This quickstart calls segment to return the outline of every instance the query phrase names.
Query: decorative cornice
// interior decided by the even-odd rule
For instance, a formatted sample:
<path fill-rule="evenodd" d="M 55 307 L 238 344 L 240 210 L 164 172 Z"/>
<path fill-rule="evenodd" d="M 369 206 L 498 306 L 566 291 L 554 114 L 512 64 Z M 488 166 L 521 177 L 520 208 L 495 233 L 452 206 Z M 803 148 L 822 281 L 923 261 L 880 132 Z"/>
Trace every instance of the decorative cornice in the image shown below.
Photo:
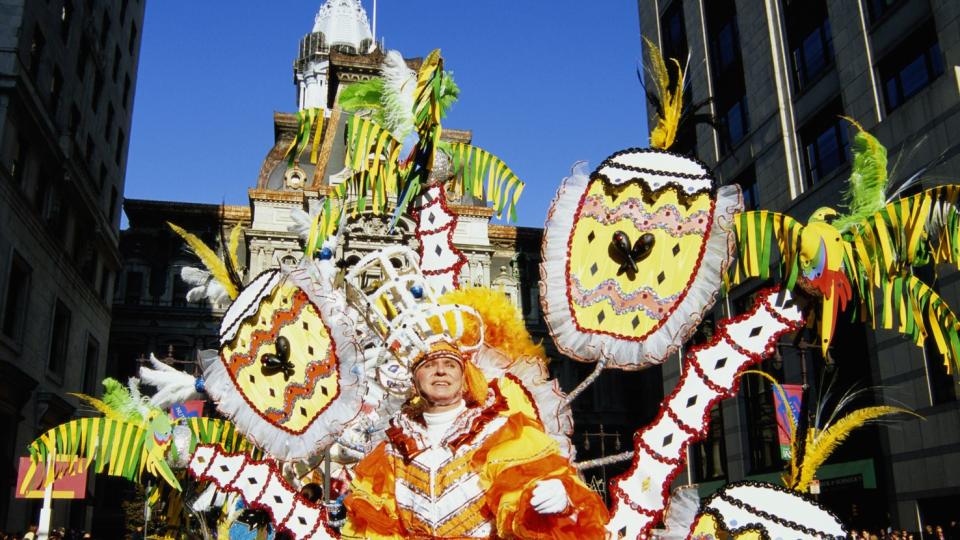
<path fill-rule="evenodd" d="M 252 204 L 253 201 L 286 202 L 291 203 L 303 203 L 305 194 L 301 191 L 281 191 L 258 188 L 251 188 L 247 191 Z"/>
<path fill-rule="evenodd" d="M 219 217 L 222 211 L 225 222 L 236 222 L 249 223 L 251 219 L 251 212 L 249 206 L 211 204 L 205 203 L 196 203 L 172 201 L 125 199 L 123 205 L 124 210 L 130 218 L 135 220 L 138 215 L 151 214 L 162 214 L 166 216 L 200 216 Z"/>
<path fill-rule="evenodd" d="M 493 216 L 494 212 L 492 208 L 484 206 L 466 205 L 447 202 L 447 205 L 449 209 L 459 216 L 480 217 L 489 218 Z"/>

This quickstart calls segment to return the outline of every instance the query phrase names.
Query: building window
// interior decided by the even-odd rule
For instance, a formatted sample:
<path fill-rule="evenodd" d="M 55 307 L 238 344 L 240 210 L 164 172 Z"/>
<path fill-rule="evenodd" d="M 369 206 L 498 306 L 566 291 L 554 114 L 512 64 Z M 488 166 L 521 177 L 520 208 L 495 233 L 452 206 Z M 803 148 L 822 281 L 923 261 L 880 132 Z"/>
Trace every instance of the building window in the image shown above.
<path fill-rule="evenodd" d="M 35 83 L 37 83 L 39 70 L 42 60 L 45 47 L 45 38 L 39 26 L 35 26 L 30 48 L 29 69 Z"/>
<path fill-rule="evenodd" d="M 118 198 L 118 192 L 116 186 L 111 186 L 111 193 L 109 205 L 108 218 L 111 223 L 115 225 L 116 219 L 116 214 Z"/>
<path fill-rule="evenodd" d="M 694 463 L 694 481 L 701 482 L 717 480 L 726 478 L 726 460 L 723 417 L 721 407 L 722 402 L 717 402 L 710 411 L 710 421 L 705 438 L 692 447 L 692 456 Z"/>
<path fill-rule="evenodd" d="M 123 97 L 122 99 L 124 108 L 127 109 L 129 108 L 129 99 L 131 87 L 131 81 L 129 75 L 125 75 L 125 80 L 124 84 Z"/>
<path fill-rule="evenodd" d="M 938 348 L 934 336 L 928 336 L 924 342 L 924 359 L 931 400 L 933 405 L 958 401 L 958 390 L 960 383 L 960 375 L 954 369 L 952 373 L 947 372 L 943 357 Z M 937 294 L 941 293 L 939 282 L 933 265 L 925 265 L 912 268 L 913 274 L 923 282 L 929 284 Z M 920 183 L 914 186 L 901 195 L 905 198 L 921 192 L 924 186 Z"/>
<path fill-rule="evenodd" d="M 125 140 L 125 134 L 122 129 L 118 129 L 118 133 L 117 138 L 115 152 L 115 162 L 118 167 L 120 167 L 126 141 Z"/>
<path fill-rule="evenodd" d="M 92 163 L 93 157 L 95 147 L 91 136 L 88 134 L 86 138 L 85 148 L 85 152 L 84 156 L 87 163 Z"/>
<path fill-rule="evenodd" d="M 61 38 L 65 43 L 68 39 L 73 15 L 73 6 L 71 0 L 64 0 L 61 10 L 60 32 Z"/>
<path fill-rule="evenodd" d="M 102 50 L 106 45 L 107 39 L 110 33 L 111 23 L 109 15 L 109 11 L 105 10 L 103 14 L 100 36 L 100 46 Z"/>
<path fill-rule="evenodd" d="M 55 116 L 59 108 L 60 100 L 63 88 L 64 81 L 63 80 L 63 76 L 59 68 L 55 66 L 52 78 L 51 79 L 50 90 L 50 106 L 51 116 Z"/>
<path fill-rule="evenodd" d="M 876 23 L 888 13 L 892 12 L 897 7 L 904 2 L 901 0 L 867 0 L 867 5 L 870 19 L 872 23 Z"/>
<path fill-rule="evenodd" d="M 834 54 L 832 46 L 832 35 L 825 0 L 808 2 L 790 2 L 785 13 L 788 30 L 788 41 L 790 47 L 794 81 L 797 92 L 801 92 L 818 79 L 833 64 Z"/>
<path fill-rule="evenodd" d="M 131 23 L 131 27 L 129 39 L 128 44 L 128 51 L 131 56 L 134 54 L 134 49 L 135 49 L 138 31 L 137 27 L 135 23 Z"/>
<path fill-rule="evenodd" d="M 48 361 L 48 370 L 58 376 L 63 377 L 69 346 L 69 336 L 72 316 L 71 312 L 62 301 L 58 299 L 55 305 L 53 320 Z"/>
<path fill-rule="evenodd" d="M 114 129 L 115 110 L 113 104 L 109 102 L 107 112 L 105 127 L 105 137 L 108 143 L 112 140 L 112 133 Z"/>
<path fill-rule="evenodd" d="M 126 275 L 126 283 L 124 297 L 124 304 L 139 304 L 140 302 L 143 291 L 143 273 L 138 271 L 128 271 Z"/>
<path fill-rule="evenodd" d="M 749 123 L 747 115 L 746 96 L 742 96 L 721 114 L 719 120 L 721 135 L 722 146 L 728 151 L 744 138 L 748 131 L 748 127 Z"/>
<path fill-rule="evenodd" d="M 85 38 L 81 38 L 78 49 L 78 54 L 76 64 L 76 74 L 79 80 L 83 80 L 88 62 L 90 51 L 88 42 Z"/>
<path fill-rule="evenodd" d="M 839 117 L 843 114 L 839 98 L 823 109 L 801 129 L 800 133 L 806 176 L 807 188 L 816 185 L 822 181 L 834 171 L 846 163 L 848 158 L 848 136 L 846 122 Z"/>
<path fill-rule="evenodd" d="M 27 303 L 31 277 L 31 268 L 15 251 L 10 262 L 4 301 L 2 328 L 3 334 L 16 342 L 20 341 L 27 314 Z"/>
<path fill-rule="evenodd" d="M 98 70 L 95 75 L 93 90 L 91 96 L 91 109 L 95 112 L 98 110 L 99 104 L 102 93 L 104 81 L 102 73 Z"/>
<path fill-rule="evenodd" d="M 68 129 L 71 135 L 76 136 L 77 132 L 78 132 L 81 120 L 81 113 L 75 102 L 71 106 L 70 114 L 69 118 Z"/>
<path fill-rule="evenodd" d="M 181 276 L 181 267 L 173 267 L 173 280 L 172 297 L 171 302 L 173 306 L 178 307 L 188 306 L 186 296 L 192 287 L 183 280 Z"/>
<path fill-rule="evenodd" d="M 755 375 L 748 375 L 742 378 L 742 388 L 741 393 L 744 399 L 747 411 L 747 424 L 750 458 L 750 474 L 770 472 L 782 469 L 783 465 L 780 454 L 776 414 L 771 385 L 766 379 Z M 776 370 L 772 361 L 768 358 L 756 368 L 771 375 L 779 381 L 783 381 L 782 366 Z"/>
<path fill-rule="evenodd" d="M 101 274 L 100 287 L 99 292 L 105 302 L 109 304 L 110 302 L 111 290 L 110 292 L 111 275 L 111 271 L 105 268 L 104 268 Z"/>
<path fill-rule="evenodd" d="M 122 52 L 119 46 L 115 46 L 113 62 L 112 69 L 112 81 L 117 82 L 119 71 L 120 63 Z"/>
<path fill-rule="evenodd" d="M 733 179 L 730 183 L 740 186 L 744 204 L 744 210 L 749 211 L 759 209 L 759 190 L 756 178 L 755 166 L 752 164 Z"/>
<path fill-rule="evenodd" d="M 14 158 L 10 165 L 10 174 L 16 184 L 22 189 L 25 185 L 26 174 L 25 173 L 29 152 L 29 143 L 23 136 L 17 137 L 17 146 L 14 154 Z"/>
<path fill-rule="evenodd" d="M 665 58 L 675 58 L 682 64 L 686 59 L 688 51 L 687 39 L 685 32 L 684 12 L 681 0 L 674 0 L 664 12 L 661 18 L 661 25 L 663 54 Z"/>
<path fill-rule="evenodd" d="M 706 10 L 707 30 L 710 47 L 711 65 L 714 83 L 714 103 L 718 116 L 717 120 L 721 151 L 727 153 L 744 138 L 749 130 L 749 124 L 745 80 L 743 70 L 736 16 L 736 8 L 734 0 L 713 0 L 705 5 Z"/>
<path fill-rule="evenodd" d="M 892 111 L 928 86 L 938 77 L 944 73 L 944 61 L 937 39 L 936 30 L 931 20 L 903 40 L 879 63 L 878 68 L 883 87 L 887 111 Z"/>
<path fill-rule="evenodd" d="M 88 336 L 83 369 L 82 392 L 88 395 L 95 395 L 97 390 L 98 380 L 98 370 L 99 342 L 92 336 Z"/>

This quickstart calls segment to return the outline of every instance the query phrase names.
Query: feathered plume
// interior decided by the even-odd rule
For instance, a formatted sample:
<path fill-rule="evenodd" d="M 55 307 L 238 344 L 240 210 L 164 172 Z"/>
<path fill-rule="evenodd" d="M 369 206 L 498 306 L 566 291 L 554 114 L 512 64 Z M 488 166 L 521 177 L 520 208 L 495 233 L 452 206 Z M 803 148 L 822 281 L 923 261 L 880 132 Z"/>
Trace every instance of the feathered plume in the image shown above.
<path fill-rule="evenodd" d="M 196 378 L 189 374 L 163 363 L 152 354 L 148 360 L 153 369 L 144 366 L 139 369 L 139 374 L 143 383 L 157 388 L 157 392 L 149 399 L 152 406 L 165 409 L 175 404 L 190 400 L 203 398 L 203 394 L 197 391 Z"/>
<path fill-rule="evenodd" d="M 224 261 L 218 256 L 214 250 L 209 247 L 200 239 L 196 236 L 173 223 L 167 222 L 171 229 L 184 239 L 193 252 L 198 256 L 203 264 L 210 272 L 214 279 L 222 285 L 231 299 L 236 299 L 242 284 L 231 279 L 231 273 Z"/>
<path fill-rule="evenodd" d="M 187 292 L 186 299 L 188 302 L 195 303 L 203 301 L 205 299 L 214 305 L 224 302 L 229 301 L 230 297 L 225 288 L 216 280 L 212 276 L 210 272 L 194 267 L 183 267 L 181 270 L 181 277 L 183 281 L 193 287 Z"/>
<path fill-rule="evenodd" d="M 849 391 L 843 394 L 822 426 L 821 422 L 824 417 L 823 405 L 827 398 L 823 397 L 811 425 L 804 434 L 794 426 L 791 430 L 791 443 L 793 450 L 790 461 L 782 478 L 786 487 L 801 492 L 806 492 L 817 471 L 843 441 L 855 430 L 884 416 L 903 413 L 922 418 L 911 410 L 899 407 L 885 405 L 864 407 L 853 411 L 838 420 L 834 421 L 841 411 L 870 389 L 861 389 L 854 391 Z M 791 425 L 795 421 L 791 415 Z M 829 386 L 826 392 L 829 396 Z"/>
<path fill-rule="evenodd" d="M 645 37 L 643 39 L 647 47 L 648 59 L 646 69 L 655 89 L 655 96 L 649 96 L 656 107 L 657 123 L 650 135 L 650 143 L 651 147 L 667 150 L 674 143 L 681 117 L 683 104 L 684 69 L 676 59 L 670 59 L 677 71 L 677 80 L 675 88 L 671 89 L 669 71 L 660 49 L 651 41 Z"/>
<path fill-rule="evenodd" d="M 417 73 L 407 66 L 401 54 L 397 51 L 393 50 L 387 52 L 382 65 L 383 90 L 380 99 L 383 111 L 384 125 L 398 140 L 403 141 L 413 129 L 414 125 L 413 107 L 414 103 L 414 93 L 417 83 Z"/>
<path fill-rule="evenodd" d="M 843 194 L 843 201 L 848 210 L 846 214 L 838 218 L 832 225 L 843 232 L 884 207 L 886 200 L 885 194 L 888 182 L 887 164 L 888 164 L 886 148 L 872 135 L 853 119 L 848 117 L 843 117 L 855 127 L 858 131 L 854 138 L 852 146 L 853 162 L 848 188 Z"/>

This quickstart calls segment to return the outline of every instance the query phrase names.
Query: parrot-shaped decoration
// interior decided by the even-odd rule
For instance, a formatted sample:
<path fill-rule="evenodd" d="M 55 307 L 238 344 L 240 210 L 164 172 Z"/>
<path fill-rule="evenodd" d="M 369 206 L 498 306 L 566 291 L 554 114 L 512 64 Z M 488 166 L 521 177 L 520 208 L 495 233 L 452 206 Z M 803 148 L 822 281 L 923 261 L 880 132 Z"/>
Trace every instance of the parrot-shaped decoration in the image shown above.
<path fill-rule="evenodd" d="M 798 287 L 819 301 L 819 343 L 825 357 L 833 336 L 837 316 L 854 298 L 861 319 L 870 321 L 875 328 L 896 329 L 922 347 L 927 335 L 932 335 L 949 374 L 960 361 L 960 323 L 946 302 L 928 285 L 914 275 L 913 269 L 931 262 L 959 264 L 960 258 L 960 213 L 957 206 L 960 195 L 960 185 L 943 185 L 927 189 L 906 197 L 901 196 L 928 166 L 892 191 L 889 184 L 886 148 L 855 121 L 847 118 L 857 131 L 852 144 L 853 162 L 848 188 L 842 195 L 847 214 L 827 207 L 816 210 L 805 225 L 787 215 L 769 211 L 744 212 L 735 218 L 740 258 L 732 277 L 734 285 L 749 277 L 769 278 L 775 245 L 780 254 L 779 275 L 788 289 Z"/>
<path fill-rule="evenodd" d="M 179 456 L 188 457 L 197 444 L 216 444 L 231 452 L 244 452 L 257 457 L 261 452 L 228 422 L 211 418 L 192 418 L 172 420 L 166 411 L 150 405 L 148 399 L 139 393 L 139 380 L 133 377 L 126 387 L 114 379 L 108 378 L 103 381 L 105 392 L 102 399 L 82 394 L 72 394 L 103 414 L 99 417 L 79 418 L 54 427 L 35 440 L 28 448 L 33 463 L 27 474 L 28 480 L 33 477 L 38 466 L 53 464 L 58 456 L 67 457 L 70 465 L 47 475 L 47 482 L 78 472 L 92 465 L 95 472 L 121 477 L 140 483 L 144 471 L 162 480 L 173 489 L 179 491 L 181 486 L 169 464 L 181 461 Z M 179 449 L 175 429 L 182 424 L 189 434 Z"/>

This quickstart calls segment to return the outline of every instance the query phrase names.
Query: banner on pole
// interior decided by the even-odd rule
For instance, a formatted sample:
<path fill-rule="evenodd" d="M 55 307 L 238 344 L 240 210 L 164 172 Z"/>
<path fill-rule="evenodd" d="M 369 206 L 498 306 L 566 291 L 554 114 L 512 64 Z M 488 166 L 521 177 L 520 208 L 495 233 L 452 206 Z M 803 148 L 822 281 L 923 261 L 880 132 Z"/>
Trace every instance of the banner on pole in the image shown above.
<path fill-rule="evenodd" d="M 46 466 L 40 463 L 36 464 L 36 470 L 28 485 L 24 486 L 27 473 L 33 464 L 30 457 L 20 457 L 18 471 L 18 477 L 16 491 L 16 498 L 39 499 L 44 498 L 44 484 L 46 476 Z M 52 499 L 84 499 L 86 494 L 87 470 L 81 458 L 79 466 L 81 472 L 55 480 L 52 487 Z M 70 458 L 66 456 L 58 456 L 54 464 L 55 470 L 59 472 L 70 466 Z"/>
<path fill-rule="evenodd" d="M 170 410 L 170 414 L 173 419 L 199 417 L 203 416 L 204 400 L 192 400 L 174 404 Z"/>
<path fill-rule="evenodd" d="M 802 385 L 788 384 L 783 384 L 781 387 L 783 391 L 783 396 L 776 387 L 772 389 L 777 420 L 779 445 L 781 458 L 788 461 L 791 457 L 791 439 L 790 435 L 791 429 L 790 415 L 786 412 L 788 404 L 793 418 L 795 422 L 799 417 L 801 407 L 802 395 Z"/>

